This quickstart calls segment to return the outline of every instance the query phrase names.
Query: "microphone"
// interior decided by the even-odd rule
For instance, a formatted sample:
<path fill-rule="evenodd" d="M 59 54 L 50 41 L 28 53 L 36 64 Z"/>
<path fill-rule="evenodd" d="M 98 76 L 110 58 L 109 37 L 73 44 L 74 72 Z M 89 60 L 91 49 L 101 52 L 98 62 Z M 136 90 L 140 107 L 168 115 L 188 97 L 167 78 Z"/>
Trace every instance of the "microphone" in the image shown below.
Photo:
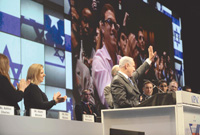
<path fill-rule="evenodd" d="M 164 91 L 152 83 L 154 86 L 153 85 L 153 89 L 156 88 L 157 88 L 159 92 L 164 93 L 166 93 Z"/>
<path fill-rule="evenodd" d="M 95 113 L 92 114 L 96 117 L 97 117 L 97 114 Z"/>

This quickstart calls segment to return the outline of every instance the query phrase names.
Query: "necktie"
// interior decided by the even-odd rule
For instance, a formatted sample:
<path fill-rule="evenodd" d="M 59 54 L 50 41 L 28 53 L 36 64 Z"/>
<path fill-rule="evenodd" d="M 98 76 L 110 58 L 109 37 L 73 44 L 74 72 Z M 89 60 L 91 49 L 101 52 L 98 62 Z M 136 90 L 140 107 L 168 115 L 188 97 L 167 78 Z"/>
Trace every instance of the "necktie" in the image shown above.
<path fill-rule="evenodd" d="M 92 113 L 92 111 L 89 105 L 90 104 L 87 104 L 90 112 L 91 115 Z"/>
<path fill-rule="evenodd" d="M 129 78 L 127 79 L 130 81 L 132 85 L 134 85 L 132 80 Z"/>

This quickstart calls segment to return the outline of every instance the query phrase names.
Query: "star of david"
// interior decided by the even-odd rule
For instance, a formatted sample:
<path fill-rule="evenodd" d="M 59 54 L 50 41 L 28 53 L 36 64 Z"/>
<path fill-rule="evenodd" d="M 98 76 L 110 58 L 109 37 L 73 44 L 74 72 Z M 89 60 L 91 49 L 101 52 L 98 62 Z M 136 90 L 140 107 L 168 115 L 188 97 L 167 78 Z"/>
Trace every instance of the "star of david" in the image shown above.
<path fill-rule="evenodd" d="M 3 52 L 3 54 L 7 56 L 9 60 L 10 64 L 10 68 L 14 77 L 15 80 L 14 80 L 13 84 L 15 87 L 18 82 L 22 69 L 23 65 L 22 64 L 14 63 L 11 58 L 9 51 L 7 47 L 7 44 Z"/>
<path fill-rule="evenodd" d="M 56 18 L 52 16 L 49 16 L 49 17 L 51 21 L 51 27 L 50 25 L 51 28 L 54 27 L 58 30 L 58 24 L 57 24 L 59 19 Z"/>
<path fill-rule="evenodd" d="M 175 39 L 173 40 L 177 43 L 177 47 L 180 43 L 180 33 L 179 35 L 177 28 L 174 32 Z"/>
<path fill-rule="evenodd" d="M 55 53 L 54 56 L 56 56 L 59 57 L 63 64 L 63 62 L 65 58 L 65 52 L 63 50 L 59 50 L 59 49 L 54 48 L 55 49 Z M 59 53 L 60 51 L 61 53 Z M 61 54 L 62 53 L 62 54 Z"/>

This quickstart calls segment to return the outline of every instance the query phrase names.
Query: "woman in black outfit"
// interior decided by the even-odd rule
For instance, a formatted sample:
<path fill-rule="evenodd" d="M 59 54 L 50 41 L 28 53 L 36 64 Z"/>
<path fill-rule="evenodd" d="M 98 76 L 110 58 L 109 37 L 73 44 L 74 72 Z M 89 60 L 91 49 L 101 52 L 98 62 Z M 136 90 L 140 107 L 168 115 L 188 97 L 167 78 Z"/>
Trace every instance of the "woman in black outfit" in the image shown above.
<path fill-rule="evenodd" d="M 61 97 L 60 91 L 53 95 L 53 100 L 49 101 L 45 93 L 41 91 L 41 90 L 38 86 L 39 84 L 43 82 L 45 76 L 46 76 L 44 72 L 43 65 L 39 64 L 32 64 L 29 68 L 28 70 L 27 77 L 26 79 L 31 81 L 30 85 L 26 88 L 26 90 L 24 94 L 24 101 L 26 112 L 26 114 L 28 117 L 30 112 L 29 112 L 31 108 L 40 109 L 48 110 L 58 103 L 67 101 L 66 100 L 67 96 Z"/>
<path fill-rule="evenodd" d="M 25 79 L 21 79 L 19 83 L 18 85 L 17 83 L 17 91 L 16 89 L 13 85 L 10 80 L 9 71 L 10 66 L 9 65 L 9 60 L 5 55 L 1 54 L 0 55 L 0 94 L 0 105 L 4 105 L 13 106 L 15 109 L 15 114 L 17 114 L 17 110 L 21 109 L 20 108 L 17 103 L 22 100 L 22 99 L 24 95 L 24 91 L 26 87 L 30 84 L 30 81 L 27 81 L 26 83 Z"/>

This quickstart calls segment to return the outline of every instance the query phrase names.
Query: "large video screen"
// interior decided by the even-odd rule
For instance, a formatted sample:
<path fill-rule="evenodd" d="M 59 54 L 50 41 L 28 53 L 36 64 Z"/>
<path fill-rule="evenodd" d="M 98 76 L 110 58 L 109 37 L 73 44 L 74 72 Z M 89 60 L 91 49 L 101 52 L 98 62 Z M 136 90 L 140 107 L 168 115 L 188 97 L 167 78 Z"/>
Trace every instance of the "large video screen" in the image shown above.
<path fill-rule="evenodd" d="M 148 47 L 151 45 L 157 53 L 157 55 L 150 68 L 143 77 L 138 80 L 138 86 L 141 93 L 142 93 L 142 84 L 147 79 L 151 81 L 155 84 L 157 84 L 159 79 L 163 79 L 169 82 L 175 79 L 178 83 L 180 87 L 184 85 L 184 75 L 182 42 L 180 34 L 181 34 L 181 19 L 177 16 L 173 16 L 174 12 L 158 2 L 150 0 L 82 0 L 72 0 L 73 2 L 71 6 L 72 22 L 72 31 L 71 36 L 73 55 L 73 59 L 74 67 L 73 71 L 74 75 L 74 89 L 76 96 L 75 101 L 80 103 L 81 95 L 81 91 L 84 89 L 90 89 L 92 92 L 91 102 L 95 104 L 99 110 L 107 107 L 104 94 L 104 88 L 111 83 L 112 77 L 111 70 L 114 65 L 119 64 L 120 57 L 129 56 L 133 58 L 137 68 L 141 65 L 148 56 Z M 107 3 L 111 4 L 115 12 L 116 23 L 109 20 L 102 20 L 101 13 L 102 7 Z M 103 27 L 108 24 L 110 25 L 110 35 L 103 31 L 102 32 Z M 117 29 L 117 41 L 112 44 L 112 36 L 116 36 L 112 29 Z M 109 47 L 108 43 L 114 45 L 114 47 L 110 45 Z M 101 25 L 102 22 L 105 25 Z"/>
<path fill-rule="evenodd" d="M 10 0 L 1 0 L 0 3 L 0 53 L 4 54 L 9 58 L 10 62 L 10 73 L 11 81 L 15 87 L 19 80 L 23 78 L 26 79 L 26 77 L 29 66 L 35 63 L 42 64 L 44 68 L 46 76 L 44 82 L 39 86 L 43 92 L 45 92 L 49 100 L 52 100 L 53 94 L 59 91 L 63 96 L 67 95 L 69 99 L 65 102 L 60 104 L 53 107 L 49 112 L 63 111 L 72 113 L 72 120 L 73 118 L 73 95 L 71 94 L 73 89 L 72 67 L 71 46 L 71 30 L 70 9 L 70 5 L 68 0 L 63 0 L 59 1 L 53 0 L 49 1 L 17 0 L 14 1 Z M 24 105 L 23 101 L 19 102 L 21 110 L 24 110 Z M 47 115 L 51 117 L 51 114 Z"/>

